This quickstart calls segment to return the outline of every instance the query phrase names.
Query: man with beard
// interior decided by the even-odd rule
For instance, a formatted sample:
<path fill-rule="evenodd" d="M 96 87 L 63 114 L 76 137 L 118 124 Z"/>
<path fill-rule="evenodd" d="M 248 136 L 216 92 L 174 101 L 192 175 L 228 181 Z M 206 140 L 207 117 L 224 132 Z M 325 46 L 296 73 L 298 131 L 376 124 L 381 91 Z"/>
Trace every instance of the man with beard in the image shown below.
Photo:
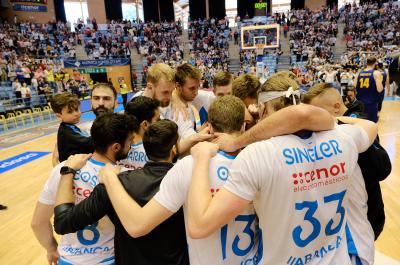
<path fill-rule="evenodd" d="M 200 118 L 197 110 L 190 103 L 197 95 L 201 77 L 201 71 L 188 64 L 184 64 L 178 67 L 176 73 L 169 65 L 162 63 L 158 63 L 153 65 L 149 68 L 147 80 L 147 85 L 144 91 L 136 93 L 133 97 L 144 96 L 160 101 L 160 115 L 161 119 L 169 119 L 174 121 L 178 126 L 180 139 L 178 144 L 180 153 L 186 153 L 192 146 L 198 142 L 212 139 L 207 127 L 196 133 L 195 129 L 199 129 Z M 189 119 L 183 117 L 184 114 L 178 111 L 179 115 L 174 115 L 174 109 L 178 108 L 177 102 L 170 99 L 176 85 L 177 96 L 180 100 L 180 108 L 188 113 Z M 196 120 L 198 122 L 196 128 Z"/>
<path fill-rule="evenodd" d="M 54 211 L 55 215 L 55 232 L 63 234 L 75 232 L 98 220 L 107 215 L 115 226 L 115 264 L 124 264 L 151 265 L 157 264 L 174 265 L 185 265 L 189 264 L 188 252 L 182 208 L 147 235 L 137 238 L 132 238 L 124 228 L 112 205 L 104 185 L 99 183 L 89 197 L 78 204 L 74 205 L 74 198 L 72 190 L 74 178 L 74 174 L 70 173 L 61 178 Z M 172 162 L 177 155 L 178 127 L 174 122 L 167 120 L 161 120 L 151 124 L 143 135 L 143 143 L 146 154 L 150 160 L 143 168 L 120 173 L 119 177 L 127 193 L 143 207 L 157 192 L 162 179 L 173 166 Z M 78 158 L 70 165 L 76 170 L 80 169 L 83 163 Z M 154 222 L 154 218 L 148 218 L 146 222 Z M 100 181 L 103 176 L 99 175 Z"/>
<path fill-rule="evenodd" d="M 39 242 L 47 251 L 47 257 L 50 264 L 64 264 L 114 264 L 114 246 L 113 242 L 114 234 L 114 227 L 107 217 L 103 218 L 89 226 L 83 227 L 81 231 L 61 237 L 60 245 L 59 246 L 53 235 L 53 231 L 50 221 L 56 201 L 56 196 L 60 179 L 62 179 L 62 175 L 69 175 L 73 177 L 73 190 L 71 190 L 73 202 L 78 203 L 88 197 L 98 183 L 98 179 L 97 175 L 101 167 L 108 163 L 113 163 L 126 157 L 130 148 L 133 135 L 138 126 L 135 118 L 131 116 L 123 114 L 106 113 L 98 117 L 93 124 L 91 131 L 93 145 L 95 150 L 93 155 L 80 154 L 71 156 L 68 160 L 58 165 L 54 168 L 39 197 L 33 217 L 32 224 L 32 228 Z M 80 160 L 79 166 L 75 163 Z"/>
<path fill-rule="evenodd" d="M 91 109 L 97 118 L 100 114 L 111 112 L 112 113 L 117 105 L 118 104 L 117 99 L 117 93 L 115 89 L 111 84 L 107 83 L 99 83 L 94 85 L 92 90 L 91 99 Z M 90 136 L 90 130 L 92 126 L 93 122 L 88 122 L 79 126 L 80 130 L 86 134 L 86 136 Z M 56 144 L 53 153 L 52 162 L 55 167 L 59 162 L 59 156 L 58 152 L 57 143 Z"/>

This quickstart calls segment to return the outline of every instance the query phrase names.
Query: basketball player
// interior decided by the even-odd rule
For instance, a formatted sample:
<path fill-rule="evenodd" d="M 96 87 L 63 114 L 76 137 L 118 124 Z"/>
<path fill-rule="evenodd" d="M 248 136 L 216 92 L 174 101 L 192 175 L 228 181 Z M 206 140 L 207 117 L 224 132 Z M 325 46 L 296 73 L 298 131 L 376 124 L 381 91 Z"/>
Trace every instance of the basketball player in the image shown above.
<path fill-rule="evenodd" d="M 233 75 L 226 71 L 221 71 L 214 74 L 213 84 L 214 88 L 213 92 L 202 90 L 198 90 L 198 94 L 192 103 L 196 108 L 199 112 L 201 125 L 207 121 L 208 114 L 208 110 L 210 106 L 216 97 L 221 97 L 227 95 L 232 95 L 232 89 Z M 183 110 L 185 118 L 189 115 Z M 176 112 L 182 112 L 181 108 Z"/>
<path fill-rule="evenodd" d="M 170 104 L 171 98 L 172 93 L 175 87 L 175 71 L 168 65 L 164 63 L 158 63 L 151 66 L 148 71 L 147 84 L 145 90 L 141 92 L 136 93 L 133 97 L 140 96 L 144 96 L 152 98 L 160 101 L 160 107 L 166 107 Z"/>
<path fill-rule="evenodd" d="M 367 60 L 367 65 L 365 69 L 359 72 L 356 78 L 355 86 L 357 90 L 357 97 L 364 105 L 367 116 L 370 121 L 377 122 L 378 120 L 378 106 L 380 99 L 379 94 L 384 90 L 383 85 L 383 80 L 382 73 L 375 69 L 377 62 L 376 58 L 370 56 Z"/>
<path fill-rule="evenodd" d="M 50 264 L 57 264 L 57 258 L 59 265 L 82 264 L 114 264 L 114 246 L 113 242 L 114 234 L 114 227 L 107 217 L 103 218 L 98 222 L 86 227 L 80 231 L 66 235 L 62 237 L 59 246 L 55 239 L 50 221 L 55 203 L 58 185 L 61 175 L 72 173 L 74 185 L 73 193 L 75 198 L 75 204 L 89 196 L 93 189 L 98 183 L 98 179 L 97 175 L 101 167 L 108 163 L 114 163 L 119 160 L 125 158 L 130 148 L 133 132 L 136 128 L 136 122 L 133 118 L 126 115 L 108 113 L 98 117 L 93 124 L 91 131 L 92 138 L 95 150 L 92 156 L 79 171 L 75 168 L 71 168 L 71 161 L 69 160 L 56 166 L 53 170 L 40 195 L 32 220 L 32 228 L 38 241 L 47 251 L 47 257 Z"/>
<path fill-rule="evenodd" d="M 258 118 L 258 113 L 252 109 L 252 106 L 257 103 L 258 94 L 260 90 L 261 84 L 259 80 L 256 76 L 249 74 L 242 74 L 233 81 L 232 88 L 232 95 L 233 95 L 241 99 L 245 103 L 246 107 L 245 114 L 246 130 L 250 129 L 256 122 Z"/>
<path fill-rule="evenodd" d="M 101 114 L 109 112 L 113 112 L 118 103 L 117 100 L 117 93 L 114 87 L 109 83 L 99 83 L 94 85 L 92 90 L 91 97 L 91 108 L 96 117 L 97 117 Z M 56 141 L 55 147 L 53 151 L 52 162 L 53 166 L 56 166 L 59 162 L 59 157 L 57 145 Z M 87 133 L 87 135 L 90 135 L 90 130 L 93 122 L 88 122 L 79 126 L 82 131 Z"/>
<path fill-rule="evenodd" d="M 200 128 L 200 117 L 198 111 L 191 103 L 196 97 L 200 86 L 201 74 L 200 70 L 187 63 L 177 66 L 175 74 L 176 90 L 177 95 L 180 100 L 184 105 L 188 114 L 189 112 L 189 119 L 185 120 L 183 116 L 183 113 L 179 113 L 178 117 L 173 118 L 172 107 L 170 106 L 162 110 L 162 117 L 168 119 L 173 120 L 177 123 L 180 137 L 185 138 L 195 134 Z"/>
<path fill-rule="evenodd" d="M 191 157 L 187 156 L 178 162 L 167 174 L 161 182 L 160 190 L 143 209 L 133 200 L 129 196 L 121 184 L 116 174 L 109 170 L 104 173 L 104 180 L 109 196 L 122 223 L 131 236 L 139 237 L 151 231 L 157 226 L 179 210 L 186 202 L 187 194 L 190 184 L 190 177 L 192 170 L 193 162 Z M 257 222 L 253 207 L 250 203 L 247 208 L 235 218 L 229 221 L 223 229 L 202 240 L 194 240 L 188 237 L 190 264 L 243 264 L 259 260 L 262 247 L 256 227 Z M 227 96 L 216 99 L 211 105 L 209 111 L 209 121 L 211 125 L 211 131 L 224 132 L 235 135 L 239 134 L 244 131 L 244 113 L 245 107 L 241 100 L 232 96 Z M 212 174 L 210 178 L 212 183 L 211 190 L 215 194 L 226 180 L 229 168 L 237 152 L 229 154 L 221 151 L 211 162 Z M 187 214 L 188 209 L 184 206 L 184 213 Z M 153 220 L 150 222 L 143 222 L 138 220 Z"/>
<path fill-rule="evenodd" d="M 188 226 L 189 235 L 194 238 L 203 238 L 214 232 L 243 210 L 252 200 L 255 206 L 263 239 L 263 258 L 259 264 L 315 264 L 346 265 L 351 263 L 347 250 L 345 232 L 347 200 L 347 190 L 357 162 L 357 152 L 365 151 L 375 138 L 377 133 L 377 126 L 369 121 L 343 118 L 341 119 L 357 126 L 341 125 L 330 131 L 313 133 L 301 133 L 276 137 L 249 145 L 238 156 L 232 164 L 228 179 L 223 188 L 212 197 L 208 175 L 210 160 L 217 152 L 219 146 L 204 141 L 193 147 L 191 151 L 194 161 L 193 173 L 188 202 L 189 215 Z M 268 124 L 273 128 L 280 126 L 283 122 L 274 111 L 295 104 L 300 93 L 292 88 L 276 86 L 282 80 L 274 80 L 272 76 L 264 85 L 270 82 L 269 86 L 272 90 L 266 89 L 259 94 L 260 118 L 269 117 Z M 253 128 L 265 126 L 267 123 L 261 123 Z"/>
<path fill-rule="evenodd" d="M 186 196 L 191 179 L 186 177 L 191 174 L 192 163 L 191 156 L 179 161 L 167 175 L 161 183 L 160 191 L 143 209 L 129 197 L 119 181 L 114 171 L 107 170 L 104 174 L 105 183 L 109 196 L 122 223 L 131 236 L 140 237 L 153 229 L 181 207 L 186 201 Z M 230 224 L 221 230 L 221 237 L 216 233 L 203 240 L 198 241 L 188 238 L 189 244 L 189 253 L 192 264 L 238 264 L 242 262 L 255 262 L 261 259 L 261 244 L 257 245 L 257 231 L 254 226 L 255 222 L 254 216 L 248 212 L 250 208 L 246 208 L 247 214 L 237 216 L 235 222 L 229 220 Z M 216 100 L 210 108 L 210 116 L 211 130 L 215 133 L 219 131 L 226 132 L 232 135 L 237 135 L 245 129 L 239 125 L 244 122 L 244 105 L 240 104 L 240 100 L 229 95 Z M 226 179 L 228 169 L 236 152 L 229 154 L 221 153 L 212 161 L 213 173 L 211 177 L 213 194 L 216 193 Z M 317 108 L 313 108 L 322 118 L 321 129 L 327 129 L 331 128 L 333 120 L 328 113 Z M 278 131 L 283 134 L 286 132 L 275 128 L 269 128 L 272 133 Z M 284 128 L 289 132 L 293 130 L 301 129 L 306 127 Z M 310 126 L 307 121 L 297 124 L 299 126 Z M 286 119 L 294 116 L 300 112 L 296 111 L 291 116 L 281 117 Z M 235 238 L 235 231 L 242 231 Z M 190 211 L 185 205 L 185 212 Z M 242 227 L 243 223 L 245 223 L 245 228 Z M 150 222 L 143 220 L 153 220 Z"/>
<path fill-rule="evenodd" d="M 377 65 L 377 70 L 381 72 L 382 76 L 382 84 L 383 88 L 382 92 L 379 93 L 379 98 L 378 111 L 381 111 L 382 107 L 382 105 L 385 95 L 385 89 L 387 92 L 386 94 L 388 94 L 390 89 L 390 79 L 388 75 L 388 71 L 385 69 L 384 68 L 383 63 L 379 62 Z"/>
<path fill-rule="evenodd" d="M 91 108 L 96 117 L 102 114 L 107 113 L 113 113 L 115 108 L 118 104 L 117 99 L 117 93 L 114 87 L 108 83 L 98 83 L 93 86 L 91 96 Z M 88 134 L 90 134 L 91 125 L 94 123 L 90 122 L 80 127 L 83 131 L 87 131 Z"/>
<path fill-rule="evenodd" d="M 133 170 L 141 168 L 146 164 L 149 160 L 144 149 L 143 142 L 143 135 L 150 125 L 160 119 L 159 101 L 146 97 L 142 96 L 138 96 L 133 98 L 127 105 L 125 111 L 126 114 L 135 116 L 139 125 L 135 133 L 131 147 L 131 148 L 126 159 L 119 161 L 119 165 L 123 166 L 123 170 Z"/>
<path fill-rule="evenodd" d="M 179 133 L 182 137 L 179 141 L 179 151 L 182 153 L 186 152 L 197 142 L 210 139 L 213 136 L 208 133 L 207 128 L 198 133 L 194 130 L 195 124 L 195 120 L 199 120 L 199 116 L 194 114 L 198 112 L 191 108 L 189 113 L 193 113 L 191 120 L 184 119 L 181 113 L 180 117 L 174 119 L 173 114 L 174 104 L 171 100 L 172 91 L 173 91 L 176 84 L 181 92 L 179 97 L 186 97 L 185 102 L 189 100 L 191 101 L 196 96 L 201 77 L 197 69 L 186 65 L 184 65 L 176 70 L 180 71 L 177 75 L 178 79 L 175 84 L 175 72 L 169 65 L 162 63 L 158 63 L 153 65 L 149 68 L 147 82 L 147 86 L 143 92 L 136 93 L 133 97 L 144 96 L 160 101 L 160 115 L 161 119 L 169 119 L 175 121 L 177 124 L 179 129 Z M 188 109 L 189 105 L 184 107 Z"/>
<path fill-rule="evenodd" d="M 354 265 L 358 259 L 363 265 L 372 265 L 374 262 L 374 238 L 376 239 L 382 231 L 385 220 L 384 206 L 379 182 L 385 179 L 391 173 L 391 163 L 387 153 L 376 140 L 375 143 L 363 153 L 359 155 L 358 162 L 349 193 L 348 228 L 346 225 L 346 231 L 348 243 L 351 237 L 351 244 L 348 244 L 349 253 L 354 257 Z M 341 95 L 331 84 L 320 83 L 312 87 L 303 97 L 303 102 L 309 104 L 323 108 L 330 112 L 334 116 L 339 116 L 358 117 L 360 114 L 352 112 L 344 105 Z"/>
<path fill-rule="evenodd" d="M 102 218 L 107 215 L 115 225 L 115 258 L 116 264 L 152 265 L 156 264 L 175 265 L 189 265 L 183 213 L 182 209 L 172 216 L 148 235 L 132 239 L 122 225 L 123 221 L 119 219 L 107 194 L 109 188 L 101 184 L 95 187 L 90 196 L 75 206 L 73 204 L 73 195 L 71 191 L 73 177 L 71 174 L 62 177 L 57 195 L 57 205 L 55 209 L 55 231 L 64 234 L 74 232 Z M 146 153 L 151 161 L 142 168 L 121 173 L 119 176 L 124 186 L 124 191 L 125 195 L 136 200 L 142 205 L 146 204 L 159 189 L 160 182 L 172 167 L 172 162 L 177 154 L 178 127 L 174 122 L 167 120 L 160 120 L 150 125 L 143 137 L 143 143 Z M 143 216 L 137 224 L 144 223 L 151 224 L 157 220 Z M 110 164 L 109 170 L 113 171 L 114 167 Z M 125 192 L 125 188 L 129 195 Z"/>

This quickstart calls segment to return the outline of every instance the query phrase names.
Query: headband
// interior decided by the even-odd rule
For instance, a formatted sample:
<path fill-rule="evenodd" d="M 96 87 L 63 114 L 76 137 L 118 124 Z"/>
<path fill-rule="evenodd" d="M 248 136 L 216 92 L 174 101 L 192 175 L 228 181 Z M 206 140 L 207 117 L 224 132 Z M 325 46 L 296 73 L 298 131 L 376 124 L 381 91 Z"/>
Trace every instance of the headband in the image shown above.
<path fill-rule="evenodd" d="M 288 87 L 290 88 L 286 91 L 276 91 L 260 92 L 258 98 L 258 104 L 265 103 L 274 99 L 284 96 L 287 98 L 288 98 L 292 96 L 293 104 L 294 105 L 296 105 L 296 100 L 294 96 L 297 95 L 299 98 L 300 96 L 300 90 L 294 90 L 292 87 Z"/>

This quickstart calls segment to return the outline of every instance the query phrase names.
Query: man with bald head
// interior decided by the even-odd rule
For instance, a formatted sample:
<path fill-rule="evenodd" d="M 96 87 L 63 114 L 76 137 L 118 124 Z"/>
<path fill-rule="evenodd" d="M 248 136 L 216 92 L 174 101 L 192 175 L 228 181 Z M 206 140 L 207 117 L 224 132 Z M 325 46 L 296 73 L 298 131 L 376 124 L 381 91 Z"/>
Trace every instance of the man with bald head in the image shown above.
<path fill-rule="evenodd" d="M 340 116 L 359 117 L 364 118 L 366 115 L 360 112 L 355 112 L 347 108 L 343 101 L 343 100 L 338 90 L 333 87 L 330 83 L 320 83 L 313 86 L 307 93 L 303 95 L 302 102 L 306 104 L 309 104 L 320 107 L 328 111 L 332 115 L 336 117 Z"/>
<path fill-rule="evenodd" d="M 359 167 L 355 172 L 352 184 L 349 190 L 348 226 L 346 228 L 348 244 L 348 250 L 355 264 L 360 261 L 364 264 L 373 264 L 374 256 L 374 237 L 376 240 L 383 229 L 385 218 L 384 207 L 379 182 L 386 178 L 390 174 L 391 168 L 390 159 L 385 151 L 376 140 L 373 145 L 363 153 L 359 154 L 358 163 Z M 343 116 L 360 117 L 360 113 L 354 112 L 350 110 L 346 107 L 338 90 L 334 89 L 331 84 L 323 83 L 319 83 L 311 88 L 303 97 L 302 102 L 323 108 L 336 117 Z"/>

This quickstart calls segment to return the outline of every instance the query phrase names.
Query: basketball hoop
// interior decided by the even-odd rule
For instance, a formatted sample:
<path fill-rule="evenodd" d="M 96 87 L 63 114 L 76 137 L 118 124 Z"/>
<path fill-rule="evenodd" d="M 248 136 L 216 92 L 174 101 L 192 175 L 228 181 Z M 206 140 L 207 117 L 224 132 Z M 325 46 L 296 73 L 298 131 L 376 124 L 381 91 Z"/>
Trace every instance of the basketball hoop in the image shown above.
<path fill-rule="evenodd" d="M 261 43 L 262 44 L 258 44 L 254 45 L 256 46 L 256 52 L 257 56 L 259 55 L 263 55 L 264 45 L 265 47 L 265 45 Z"/>

